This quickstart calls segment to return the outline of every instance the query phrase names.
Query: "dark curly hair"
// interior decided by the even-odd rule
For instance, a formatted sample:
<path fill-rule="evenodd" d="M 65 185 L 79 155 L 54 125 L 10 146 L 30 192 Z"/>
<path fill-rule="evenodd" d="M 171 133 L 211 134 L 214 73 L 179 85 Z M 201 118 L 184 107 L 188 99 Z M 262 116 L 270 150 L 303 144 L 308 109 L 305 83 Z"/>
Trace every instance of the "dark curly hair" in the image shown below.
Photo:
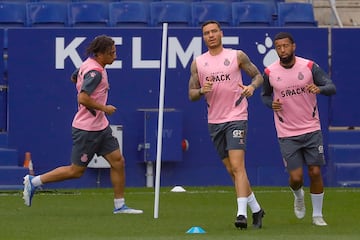
<path fill-rule="evenodd" d="M 86 55 L 89 56 L 97 56 L 98 53 L 105 53 L 111 51 L 111 49 L 115 42 L 114 41 L 111 37 L 105 35 L 102 35 L 95 37 L 86 50 Z"/>
<path fill-rule="evenodd" d="M 280 32 L 274 37 L 274 41 L 281 39 L 282 39 L 288 38 L 292 44 L 293 42 L 294 44 L 294 39 L 292 35 L 290 33 L 286 32 Z"/>

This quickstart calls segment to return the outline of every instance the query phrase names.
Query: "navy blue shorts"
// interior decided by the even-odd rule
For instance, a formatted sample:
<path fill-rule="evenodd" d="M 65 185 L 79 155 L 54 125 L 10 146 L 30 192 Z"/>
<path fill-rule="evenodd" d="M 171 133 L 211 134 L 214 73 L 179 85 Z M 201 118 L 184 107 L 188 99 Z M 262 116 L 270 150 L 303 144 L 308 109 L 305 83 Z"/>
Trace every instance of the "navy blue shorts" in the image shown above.
<path fill-rule="evenodd" d="M 240 121 L 235 121 L 218 124 L 208 124 L 209 132 L 213 143 L 221 159 L 227 158 L 229 156 L 228 151 L 235 149 L 246 150 L 247 123 L 247 120 Z"/>
<path fill-rule="evenodd" d="M 309 133 L 298 136 L 282 138 L 278 139 L 282 156 L 283 158 L 284 164 L 288 171 L 294 170 L 301 167 L 305 164 L 306 165 L 314 165 L 321 166 L 325 164 L 325 159 L 324 154 L 322 134 L 321 131 L 317 131 Z"/>
<path fill-rule="evenodd" d="M 112 130 L 110 126 L 109 126 L 103 130 L 99 131 L 88 131 L 72 128 L 72 133 L 73 143 L 71 159 L 72 163 L 76 165 L 86 167 L 96 153 L 99 156 L 103 156 L 112 152 L 119 149 L 119 144 L 116 138 L 112 134 Z"/>

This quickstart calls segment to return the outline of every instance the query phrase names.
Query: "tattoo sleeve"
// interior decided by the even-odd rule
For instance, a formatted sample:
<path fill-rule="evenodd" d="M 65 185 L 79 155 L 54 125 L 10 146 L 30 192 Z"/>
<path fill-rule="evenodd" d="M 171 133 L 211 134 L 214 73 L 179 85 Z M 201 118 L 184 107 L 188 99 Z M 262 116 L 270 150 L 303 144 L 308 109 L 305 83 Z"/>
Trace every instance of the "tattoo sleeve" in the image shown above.
<path fill-rule="evenodd" d="M 246 74 L 252 78 L 252 80 L 251 84 L 256 88 L 260 87 L 263 83 L 263 78 L 257 67 L 253 64 L 249 58 L 244 52 L 239 50 L 238 53 L 238 57 L 239 67 L 244 70 Z"/>
<path fill-rule="evenodd" d="M 191 72 L 188 86 L 188 90 L 189 100 L 194 101 L 198 100 L 200 99 L 202 95 L 200 91 L 201 86 L 199 81 L 197 69 L 195 60 L 193 61 L 191 65 L 191 69 L 190 70 Z"/>

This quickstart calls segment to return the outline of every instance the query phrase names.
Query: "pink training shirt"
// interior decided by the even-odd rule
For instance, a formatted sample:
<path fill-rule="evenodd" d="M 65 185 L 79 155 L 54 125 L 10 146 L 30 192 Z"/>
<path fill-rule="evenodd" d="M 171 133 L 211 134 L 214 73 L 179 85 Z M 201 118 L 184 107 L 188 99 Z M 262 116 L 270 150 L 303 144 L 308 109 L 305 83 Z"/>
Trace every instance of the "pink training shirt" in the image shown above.
<path fill-rule="evenodd" d="M 266 74 L 268 75 L 270 84 L 273 88 L 273 98 L 275 102 L 278 98 L 282 105 L 282 111 L 274 112 L 274 121 L 278 137 L 288 137 L 301 135 L 321 129 L 317 105 L 316 94 L 311 93 L 306 90 L 306 85 L 313 84 L 313 78 L 311 70 L 313 62 L 309 60 L 300 57 L 296 57 L 295 65 L 291 68 L 287 69 L 281 66 L 279 60 L 265 69 Z M 283 119 L 282 123 L 279 118 Z"/>
<path fill-rule="evenodd" d="M 91 93 L 90 97 L 100 104 L 106 105 L 108 94 L 109 84 L 106 70 L 98 63 L 92 58 L 87 58 L 81 66 L 79 70 L 76 87 L 79 94 L 83 84 L 85 74 L 92 70 L 95 70 L 101 73 L 102 78 L 95 90 Z M 95 110 L 96 116 L 92 115 L 90 111 L 83 105 L 79 104 L 78 111 L 75 116 L 73 120 L 72 126 L 79 129 L 89 131 L 97 131 L 105 129 L 109 124 L 104 112 L 99 110 Z"/>
<path fill-rule="evenodd" d="M 247 107 L 248 107 L 248 103 L 245 97 L 237 107 L 235 103 L 241 95 L 242 90 L 239 86 L 239 84 L 243 84 L 242 76 L 237 59 L 237 50 L 224 48 L 220 54 L 213 56 L 208 52 L 201 55 L 196 58 L 196 63 L 200 85 L 203 86 L 205 81 L 213 81 L 212 91 L 204 95 L 208 106 L 208 123 L 216 124 L 221 123 L 239 120 L 247 120 L 248 116 Z"/>

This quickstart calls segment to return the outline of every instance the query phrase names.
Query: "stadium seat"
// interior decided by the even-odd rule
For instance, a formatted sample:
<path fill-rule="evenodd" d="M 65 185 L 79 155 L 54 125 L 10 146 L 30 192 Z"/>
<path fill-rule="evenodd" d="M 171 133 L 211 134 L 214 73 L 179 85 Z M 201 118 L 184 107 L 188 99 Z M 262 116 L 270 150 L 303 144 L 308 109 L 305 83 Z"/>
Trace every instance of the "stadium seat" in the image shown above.
<path fill-rule="evenodd" d="M 67 0 L 65 1 L 74 2 L 101 2 L 99 1 L 104 2 L 109 2 L 107 3 L 112 2 L 121 1 L 123 0 Z"/>
<path fill-rule="evenodd" d="M 159 26 L 166 21 L 170 26 L 192 26 L 191 3 L 184 1 L 160 1 L 158 2 L 150 2 L 150 18 L 151 26 Z"/>
<path fill-rule="evenodd" d="M 274 20 L 273 20 L 276 15 L 276 11 L 275 6 L 266 2 L 252 2 L 232 2 L 232 12 L 233 26 L 253 26 L 266 27 L 274 25 Z"/>
<path fill-rule="evenodd" d="M 27 25 L 30 27 L 41 27 L 46 26 L 53 27 L 55 26 L 64 27 L 68 26 L 68 16 L 67 3 L 59 2 L 32 2 L 26 4 L 27 16 Z"/>
<path fill-rule="evenodd" d="M 123 1 L 119 2 L 114 2 L 109 4 L 110 26 L 114 27 L 117 26 L 149 26 L 150 19 L 149 14 L 149 5 L 147 2 L 137 1 Z"/>
<path fill-rule="evenodd" d="M 315 20 L 314 13 L 313 5 L 310 3 L 288 2 L 279 2 L 278 4 L 277 2 L 278 16 L 278 23 L 280 27 L 288 27 L 292 26 L 292 27 L 296 26 L 301 27 L 317 27 L 318 25 L 317 21 Z"/>
<path fill-rule="evenodd" d="M 93 27 L 108 26 L 110 25 L 109 16 L 109 3 L 98 1 L 100 2 L 72 2 L 68 3 L 68 9 L 69 25 L 72 27 Z"/>
<path fill-rule="evenodd" d="M 150 0 L 152 2 L 161 1 L 165 1 L 180 2 L 188 2 L 188 3 L 201 1 L 203 0 Z M 147 1 L 148 1 L 148 0 L 144 0 Z M 228 0 L 231 1 L 233 0 Z"/>
<path fill-rule="evenodd" d="M 196 27 L 209 20 L 215 20 L 219 22 L 222 26 L 231 26 L 232 24 L 232 14 L 231 5 L 229 2 L 213 1 L 202 1 L 200 2 L 193 2 L 192 5 L 192 24 L 195 28 Z"/>
<path fill-rule="evenodd" d="M 26 26 L 26 6 L 24 3 L 18 2 L 0 2 L 0 27 L 14 27 L 12 26 L 22 27 Z"/>
<path fill-rule="evenodd" d="M 73 0 L 61 0 L 63 1 L 59 0 L 27 0 L 27 1 L 25 0 L 25 2 L 46 2 L 44 3 L 51 2 L 57 2 L 68 3 L 72 1 Z"/>

